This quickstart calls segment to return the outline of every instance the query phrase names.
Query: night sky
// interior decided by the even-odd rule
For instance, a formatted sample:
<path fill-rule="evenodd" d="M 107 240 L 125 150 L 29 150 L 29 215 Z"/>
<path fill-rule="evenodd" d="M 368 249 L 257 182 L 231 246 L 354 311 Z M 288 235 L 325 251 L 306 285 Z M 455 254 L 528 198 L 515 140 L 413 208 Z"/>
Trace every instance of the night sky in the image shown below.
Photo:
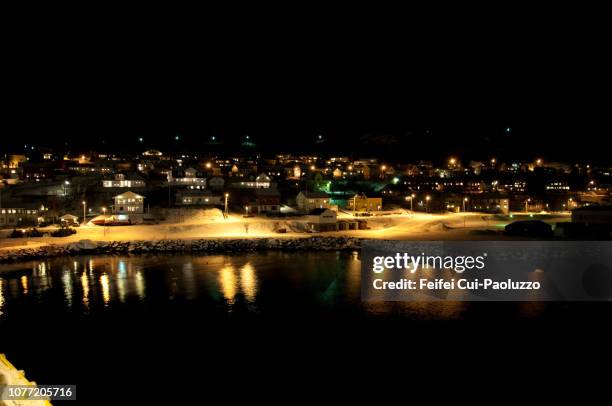
<path fill-rule="evenodd" d="M 449 154 L 482 159 L 494 156 L 522 159 L 534 158 L 609 161 L 608 152 L 600 145 L 609 134 L 610 62 L 603 43 L 608 29 L 596 23 L 579 26 L 541 14 L 522 22 L 510 18 L 486 20 L 484 24 L 412 25 L 411 20 L 378 21 L 377 26 L 356 21 L 347 29 L 332 33 L 335 24 L 294 23 L 289 21 L 273 26 L 252 21 L 247 27 L 235 20 L 232 25 L 211 24 L 211 18 L 177 28 L 156 24 L 158 30 L 138 29 L 115 31 L 106 26 L 55 27 L 50 31 L 14 33 L 4 54 L 5 67 L 3 92 L 2 150 L 13 151 L 28 143 L 73 150 L 110 148 L 122 151 L 141 150 L 137 138 L 144 137 L 146 147 L 181 150 L 207 150 L 205 140 L 213 134 L 223 140 L 226 153 L 236 148 L 238 139 L 249 133 L 263 152 L 303 152 L 314 150 L 313 141 L 321 133 L 328 141 L 322 149 L 361 156 L 375 154 L 392 157 L 444 159 Z"/>

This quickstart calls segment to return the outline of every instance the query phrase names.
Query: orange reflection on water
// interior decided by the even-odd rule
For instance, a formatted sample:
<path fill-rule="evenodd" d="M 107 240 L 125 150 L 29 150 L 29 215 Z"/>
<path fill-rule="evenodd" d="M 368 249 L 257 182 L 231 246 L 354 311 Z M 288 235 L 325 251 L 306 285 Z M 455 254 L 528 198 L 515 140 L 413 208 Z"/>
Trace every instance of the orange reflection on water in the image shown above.
<path fill-rule="evenodd" d="M 109 282 L 108 275 L 104 274 L 100 276 L 100 281 L 102 289 L 102 296 L 104 304 L 107 306 L 110 301 L 110 295 Z"/>
<path fill-rule="evenodd" d="M 250 263 L 246 263 L 240 270 L 240 282 L 243 293 L 246 299 L 251 302 L 255 300 L 257 293 L 258 285 L 256 277 L 254 268 Z"/>
<path fill-rule="evenodd" d="M 222 293 L 226 300 L 228 300 L 231 304 L 234 301 L 237 291 L 235 271 L 232 265 L 225 265 L 219 272 L 219 278 L 218 278 Z"/>
<path fill-rule="evenodd" d="M 20 278 L 20 280 L 22 288 L 24 294 L 28 294 L 29 290 L 28 289 L 28 279 L 25 275 Z"/>
<path fill-rule="evenodd" d="M 86 272 L 83 272 L 81 276 L 81 283 L 83 291 L 83 304 L 85 307 L 89 307 L 89 283 Z"/>

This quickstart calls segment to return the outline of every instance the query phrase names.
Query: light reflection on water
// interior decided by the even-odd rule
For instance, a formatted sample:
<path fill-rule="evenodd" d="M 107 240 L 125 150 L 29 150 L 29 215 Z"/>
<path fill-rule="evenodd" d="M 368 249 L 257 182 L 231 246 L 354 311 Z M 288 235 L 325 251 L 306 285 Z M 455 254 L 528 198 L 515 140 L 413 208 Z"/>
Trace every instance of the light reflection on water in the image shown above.
<path fill-rule="evenodd" d="M 254 267 L 250 263 L 246 263 L 241 269 L 240 274 L 241 287 L 246 299 L 251 302 L 255 301 L 257 293 L 257 281 Z"/>
<path fill-rule="evenodd" d="M 236 295 L 237 289 L 236 282 L 235 271 L 232 265 L 224 265 L 219 272 L 219 284 L 224 297 L 231 304 L 233 304 Z"/>
<path fill-rule="evenodd" d="M 251 254 L 198 256 L 108 256 L 61 258 L 0 266 L 0 320 L 19 307 L 35 311 L 36 306 L 49 306 L 84 315 L 119 308 L 124 305 L 145 307 L 145 302 L 168 306 L 172 303 L 193 303 L 204 310 L 214 309 L 221 312 L 268 312 L 286 308 L 307 312 L 319 310 L 326 312 L 349 312 L 376 316 L 401 315 L 413 319 L 461 319 L 472 310 L 472 305 L 467 302 L 401 302 L 361 303 L 361 263 L 359 254 L 334 252 L 304 253 L 271 252 Z M 546 304 L 523 303 L 516 307 L 519 313 L 527 317 L 536 317 L 544 311 Z"/>
<path fill-rule="evenodd" d="M 110 300 L 110 292 L 108 275 L 104 274 L 100 276 L 100 283 L 102 290 L 102 296 L 105 307 L 109 304 Z"/>

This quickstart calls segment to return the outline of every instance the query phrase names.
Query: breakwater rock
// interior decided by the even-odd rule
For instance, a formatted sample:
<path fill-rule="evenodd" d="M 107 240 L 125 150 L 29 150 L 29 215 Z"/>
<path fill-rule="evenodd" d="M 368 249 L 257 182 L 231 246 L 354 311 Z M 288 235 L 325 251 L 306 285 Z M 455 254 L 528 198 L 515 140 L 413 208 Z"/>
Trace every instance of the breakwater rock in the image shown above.
<path fill-rule="evenodd" d="M 233 239 L 157 240 L 122 241 L 98 241 L 84 240 L 74 243 L 59 245 L 51 244 L 34 248 L 19 248 L 5 251 L 0 253 L 0 262 L 11 262 L 58 256 L 90 254 L 96 254 L 100 255 L 162 253 L 227 253 L 272 250 L 303 251 L 317 251 L 360 250 L 361 246 L 361 240 L 357 238 L 345 237 L 311 237 L 307 238 L 267 238 Z"/>

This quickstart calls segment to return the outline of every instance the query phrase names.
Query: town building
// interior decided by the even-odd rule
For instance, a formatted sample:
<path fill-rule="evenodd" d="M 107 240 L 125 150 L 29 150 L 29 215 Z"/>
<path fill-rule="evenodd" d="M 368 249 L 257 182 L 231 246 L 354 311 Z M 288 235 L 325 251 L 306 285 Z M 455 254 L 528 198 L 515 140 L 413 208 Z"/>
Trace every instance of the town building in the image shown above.
<path fill-rule="evenodd" d="M 305 212 L 309 212 L 316 208 L 330 208 L 331 206 L 329 197 L 326 193 L 322 192 L 317 192 L 301 191 L 296 197 L 296 204 L 299 210 Z"/>
<path fill-rule="evenodd" d="M 508 197 L 491 194 L 483 194 L 475 197 L 470 197 L 466 203 L 466 210 L 471 211 L 475 211 L 508 215 L 510 210 L 510 201 Z"/>
<path fill-rule="evenodd" d="M 69 214 L 65 214 L 59 218 L 60 222 L 63 226 L 75 226 L 79 224 L 78 220 L 80 219 L 76 216 Z"/>
<path fill-rule="evenodd" d="M 213 195 L 213 193 L 207 190 L 202 191 L 200 190 L 181 190 L 176 193 L 176 204 L 182 206 L 221 206 L 225 203 L 222 195 Z"/>
<path fill-rule="evenodd" d="M 275 189 L 258 189 L 254 190 L 251 198 L 245 207 L 249 207 L 245 211 L 249 214 L 271 214 L 280 213 L 280 193 Z"/>
<path fill-rule="evenodd" d="M 264 173 L 260 173 L 255 179 L 245 181 L 241 180 L 237 181 L 232 181 L 227 186 L 231 188 L 246 189 L 269 188 L 273 185 L 270 176 Z"/>
<path fill-rule="evenodd" d="M 127 178 L 123 173 L 119 173 L 114 176 L 114 179 L 106 179 L 102 181 L 102 186 L 106 188 L 142 188 L 146 186 L 145 181 L 139 178 L 133 177 Z"/>
<path fill-rule="evenodd" d="M 213 190 L 221 190 L 223 189 L 225 184 L 225 179 L 224 181 L 223 177 L 218 176 L 214 176 L 208 179 L 208 187 Z"/>
<path fill-rule="evenodd" d="M 31 226 L 36 225 L 42 221 L 41 214 L 41 210 L 35 209 L 31 209 L 20 207 L 2 207 L 0 210 L 0 226 Z"/>
<path fill-rule="evenodd" d="M 113 215 L 126 215 L 131 222 L 141 222 L 144 214 L 144 197 L 131 191 L 127 191 L 114 197 Z"/>
<path fill-rule="evenodd" d="M 335 231 L 338 229 L 337 218 L 337 213 L 332 210 L 324 208 L 318 208 L 312 210 L 308 213 L 307 220 L 307 227 L 309 231 L 319 232 L 330 231 Z"/>
<path fill-rule="evenodd" d="M 380 211 L 382 208 L 382 197 L 368 197 L 364 194 L 357 194 L 348 200 L 347 198 L 347 209 L 355 211 Z"/>
<path fill-rule="evenodd" d="M 570 187 L 568 183 L 569 182 L 564 181 L 556 180 L 555 181 L 551 181 L 546 184 L 544 189 L 548 192 L 566 192 L 570 191 Z"/>
<path fill-rule="evenodd" d="M 195 188 L 202 189 L 206 188 L 206 177 L 200 177 L 197 170 L 192 167 L 185 169 L 182 173 L 175 177 L 173 173 L 171 172 L 168 173 L 167 180 L 169 185 L 178 186 L 186 186 Z"/>

